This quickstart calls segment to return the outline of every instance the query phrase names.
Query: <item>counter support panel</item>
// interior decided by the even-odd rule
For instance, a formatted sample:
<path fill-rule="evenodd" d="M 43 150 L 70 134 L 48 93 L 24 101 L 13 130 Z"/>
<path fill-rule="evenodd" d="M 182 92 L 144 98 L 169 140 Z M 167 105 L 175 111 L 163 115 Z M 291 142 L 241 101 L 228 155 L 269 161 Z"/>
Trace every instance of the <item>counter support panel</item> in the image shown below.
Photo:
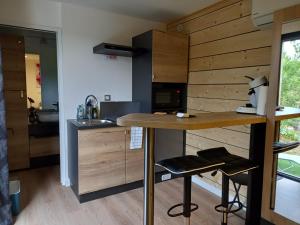
<path fill-rule="evenodd" d="M 258 168 L 254 170 L 249 172 L 249 182 L 247 192 L 247 208 L 245 225 L 260 224 L 261 216 L 262 191 L 263 183 L 263 175 L 264 155 L 265 141 L 266 127 L 266 123 L 260 123 L 258 124 L 252 124 L 251 127 L 250 145 L 249 154 L 249 159 L 259 166 Z"/>

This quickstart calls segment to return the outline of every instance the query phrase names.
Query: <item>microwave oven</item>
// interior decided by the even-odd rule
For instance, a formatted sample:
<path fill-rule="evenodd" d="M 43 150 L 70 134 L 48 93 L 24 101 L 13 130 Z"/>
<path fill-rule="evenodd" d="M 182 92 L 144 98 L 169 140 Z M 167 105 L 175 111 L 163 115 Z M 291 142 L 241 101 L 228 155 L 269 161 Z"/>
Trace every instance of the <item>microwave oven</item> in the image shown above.
<path fill-rule="evenodd" d="M 153 83 L 152 88 L 152 112 L 158 112 L 156 111 L 167 112 L 185 112 L 186 110 L 186 84 L 178 83 Z"/>

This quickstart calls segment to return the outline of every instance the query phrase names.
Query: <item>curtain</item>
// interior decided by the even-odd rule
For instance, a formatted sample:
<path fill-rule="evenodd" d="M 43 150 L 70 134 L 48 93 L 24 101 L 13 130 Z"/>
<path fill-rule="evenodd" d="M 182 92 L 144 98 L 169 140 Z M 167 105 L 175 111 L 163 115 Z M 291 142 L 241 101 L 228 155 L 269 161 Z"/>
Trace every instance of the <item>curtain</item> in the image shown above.
<path fill-rule="evenodd" d="M 12 223 L 11 211 L 10 209 L 9 190 L 8 177 L 9 173 L 8 169 L 7 148 L 7 138 L 6 134 L 5 115 L 4 101 L 3 88 L 3 77 L 1 63 L 1 53 L 0 56 L 0 225 L 11 225 Z"/>

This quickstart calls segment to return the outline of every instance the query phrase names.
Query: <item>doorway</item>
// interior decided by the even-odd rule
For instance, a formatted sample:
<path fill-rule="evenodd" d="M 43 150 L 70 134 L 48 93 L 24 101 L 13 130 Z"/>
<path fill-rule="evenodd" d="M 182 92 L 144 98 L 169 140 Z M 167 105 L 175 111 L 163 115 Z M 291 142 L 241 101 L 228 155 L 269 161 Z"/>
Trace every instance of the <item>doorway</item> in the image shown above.
<path fill-rule="evenodd" d="M 16 54 L 21 57 L 5 57 L 9 59 L 4 62 L 5 56 L 3 56 L 3 63 L 10 63 L 14 66 L 19 65 L 18 74 L 18 80 L 23 80 L 24 85 L 21 87 L 14 87 L 8 90 L 7 95 L 12 106 L 15 96 L 23 105 L 25 100 L 26 112 L 22 113 L 27 115 L 21 119 L 16 114 L 14 120 L 18 119 L 20 124 L 24 124 L 23 132 L 19 132 L 19 138 L 23 138 L 22 142 L 23 146 L 29 146 L 27 150 L 20 145 L 15 147 L 12 141 L 8 140 L 8 150 L 9 166 L 10 170 L 34 168 L 53 165 L 58 165 L 60 157 L 59 152 L 59 118 L 58 95 L 58 81 L 56 33 L 52 32 L 15 27 L 7 26 L 0 26 L 0 35 L 7 38 L 2 38 L 2 42 L 13 43 L 16 38 L 19 45 L 17 49 L 9 50 L 11 55 Z M 14 107 L 9 113 L 10 107 L 7 108 L 7 115 L 24 110 L 19 107 Z M 20 88 L 22 100 L 16 95 L 10 94 Z M 11 71 L 5 71 L 3 77 L 13 77 Z M 22 151 L 24 155 L 17 160 L 13 159 L 18 155 L 18 151 Z M 25 162 L 26 153 L 29 158 L 26 163 L 20 164 L 20 160 Z M 12 78 L 4 79 L 4 90 L 7 85 L 5 81 Z M 11 139 L 17 139 L 13 137 L 15 133 L 11 131 Z"/>
<path fill-rule="evenodd" d="M 58 81 L 56 33 L 38 30 L 34 30 L 17 27 L 5 26 L 0 26 L 1 56 L 1 66 L 3 77 L 6 118 L 8 155 L 9 180 L 17 180 L 21 181 L 21 205 L 23 210 L 31 202 L 26 196 L 26 190 L 22 190 L 24 178 L 19 171 L 24 170 L 39 171 L 30 174 L 39 174 L 40 177 L 47 176 L 44 167 L 52 167 L 55 171 L 59 171 L 60 163 L 59 119 L 58 94 Z M 36 187 L 32 187 L 32 191 L 46 188 L 39 182 Z"/>

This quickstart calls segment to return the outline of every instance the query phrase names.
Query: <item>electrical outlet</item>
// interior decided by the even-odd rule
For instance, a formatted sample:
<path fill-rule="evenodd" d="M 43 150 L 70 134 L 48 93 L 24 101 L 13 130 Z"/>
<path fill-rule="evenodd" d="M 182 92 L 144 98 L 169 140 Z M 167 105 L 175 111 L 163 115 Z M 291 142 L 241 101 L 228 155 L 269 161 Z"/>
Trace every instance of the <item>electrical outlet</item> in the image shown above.
<path fill-rule="evenodd" d="M 171 178 L 171 173 L 168 173 L 163 175 L 162 174 L 161 179 L 163 181 L 170 180 Z"/>
<path fill-rule="evenodd" d="M 104 95 L 104 100 L 107 101 L 111 101 L 111 95 Z"/>

